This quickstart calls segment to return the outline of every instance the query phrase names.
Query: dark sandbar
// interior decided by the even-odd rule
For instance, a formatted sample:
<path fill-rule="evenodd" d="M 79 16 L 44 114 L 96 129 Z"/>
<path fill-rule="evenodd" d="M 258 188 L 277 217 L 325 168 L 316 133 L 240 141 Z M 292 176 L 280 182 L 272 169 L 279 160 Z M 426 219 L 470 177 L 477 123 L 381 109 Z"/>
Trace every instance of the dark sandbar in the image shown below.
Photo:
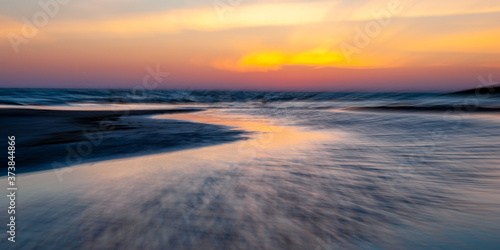
<path fill-rule="evenodd" d="M 194 108 L 186 109 L 169 109 L 116 111 L 102 110 L 93 111 L 79 110 L 57 110 L 42 109 L 10 108 L 0 110 L 0 124 L 2 137 L 7 143 L 7 136 L 16 136 L 16 173 L 23 173 L 64 167 L 103 160 L 149 154 L 204 146 L 233 141 L 243 138 L 243 131 L 233 130 L 224 126 L 166 119 L 153 119 L 148 116 L 158 114 L 195 112 L 203 110 Z M 1 171 L 0 176 L 6 175 L 7 171 Z"/>

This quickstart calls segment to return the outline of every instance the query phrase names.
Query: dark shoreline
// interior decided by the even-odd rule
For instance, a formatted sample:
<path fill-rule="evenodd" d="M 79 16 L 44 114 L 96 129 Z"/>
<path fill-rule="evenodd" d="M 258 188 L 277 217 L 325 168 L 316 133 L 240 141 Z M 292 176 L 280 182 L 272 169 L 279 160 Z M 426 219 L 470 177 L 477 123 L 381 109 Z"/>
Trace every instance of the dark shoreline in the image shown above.
<path fill-rule="evenodd" d="M 411 106 L 400 105 L 396 106 L 381 106 L 359 107 L 353 107 L 347 109 L 354 110 L 377 111 L 389 111 L 412 112 L 465 112 L 469 113 L 480 112 L 480 113 L 487 112 L 500 112 L 500 107 L 484 107 L 462 106 L 447 106 L 443 105 L 431 106 Z"/>
<path fill-rule="evenodd" d="M 497 86 L 488 86 L 477 88 L 464 90 L 455 92 L 448 94 L 449 95 L 499 95 L 500 93 L 500 86 L 496 85 Z"/>
<path fill-rule="evenodd" d="M 218 144 L 243 139 L 244 132 L 235 130 L 224 126 L 166 119 L 151 119 L 151 115 L 197 112 L 205 109 L 194 108 L 176 109 L 106 111 L 60 110 L 17 108 L 0 109 L 0 119 L 1 135 L 7 142 L 7 136 L 16 136 L 16 173 L 23 173 L 47 170 L 110 159 L 114 159 L 172 151 Z M 8 171 L 1 171 L 0 176 L 5 176 Z M 3 165 L 7 166 L 6 158 Z"/>

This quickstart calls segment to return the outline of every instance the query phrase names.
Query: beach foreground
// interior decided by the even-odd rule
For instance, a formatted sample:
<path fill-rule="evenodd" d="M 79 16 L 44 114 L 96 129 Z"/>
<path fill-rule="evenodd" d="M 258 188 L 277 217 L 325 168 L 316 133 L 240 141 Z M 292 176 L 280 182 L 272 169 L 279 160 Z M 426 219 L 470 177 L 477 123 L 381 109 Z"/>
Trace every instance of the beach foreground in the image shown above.
<path fill-rule="evenodd" d="M 66 249 L 71 248 L 94 249 L 272 249 L 401 248 L 416 249 L 429 247 L 463 249 L 476 248 L 493 249 L 500 244 L 497 236 L 500 229 L 499 137 L 492 132 L 500 129 L 500 120 L 497 115 L 474 114 L 457 121 L 457 117 L 427 113 L 409 114 L 398 112 L 358 112 L 346 109 L 268 108 L 264 107 L 248 109 L 225 107 L 189 113 L 162 114 L 146 117 L 153 123 L 157 121 L 205 124 L 229 131 L 243 131 L 245 136 L 235 140 L 161 153 L 157 151 L 137 156 L 34 172 L 19 175 L 17 234 L 16 249 Z M 0 185 L 7 186 L 6 179 L 0 179 Z M 1 213 L 0 220 L 7 221 L 6 214 Z M 2 248 L 11 242 L 1 241 Z M 2 199 L 1 206 L 7 206 L 6 200 Z"/>

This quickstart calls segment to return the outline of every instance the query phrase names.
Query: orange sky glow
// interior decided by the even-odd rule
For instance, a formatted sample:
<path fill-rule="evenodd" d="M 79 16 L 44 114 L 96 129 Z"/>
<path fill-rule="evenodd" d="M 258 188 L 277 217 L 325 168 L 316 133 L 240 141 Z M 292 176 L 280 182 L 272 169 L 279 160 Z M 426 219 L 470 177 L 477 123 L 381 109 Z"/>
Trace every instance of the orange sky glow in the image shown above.
<path fill-rule="evenodd" d="M 57 0 L 37 1 L 28 0 L 15 2 L 3 2 L 0 14 L 0 52 L 0 87 L 125 88 L 131 88 L 141 83 L 146 67 L 158 65 L 171 75 L 159 86 L 164 89 L 177 88 L 268 90 L 332 90 L 433 91 L 461 89 L 478 86 L 478 77 L 493 74 L 495 79 L 500 79 L 500 2 L 483 0 L 458 0 L 454 1 L 408 0 L 267 1 L 252 0 L 232 1 L 177 1 Z"/>

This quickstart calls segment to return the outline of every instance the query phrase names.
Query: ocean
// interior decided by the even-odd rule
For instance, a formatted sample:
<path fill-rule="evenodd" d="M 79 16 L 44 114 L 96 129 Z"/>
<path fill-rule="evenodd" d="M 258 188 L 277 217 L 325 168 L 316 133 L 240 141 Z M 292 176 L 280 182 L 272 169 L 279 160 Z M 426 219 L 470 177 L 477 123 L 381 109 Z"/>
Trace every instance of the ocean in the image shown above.
<path fill-rule="evenodd" d="M 18 191 L 17 238 L 24 244 L 14 245 L 14 249 L 138 249 L 423 249 L 498 249 L 500 242 L 500 136 L 500 100 L 498 95 L 457 95 L 442 93 L 380 93 L 276 92 L 175 90 L 160 90 L 137 92 L 125 90 L 23 89 L 2 89 L 0 94 L 2 137 L 15 135 Z M 1 175 L 0 185 L 7 186 L 7 168 Z M 0 221 L 8 221 L 8 213 L 1 212 Z M 0 206 L 8 208 L 8 201 L 2 198 Z"/>

